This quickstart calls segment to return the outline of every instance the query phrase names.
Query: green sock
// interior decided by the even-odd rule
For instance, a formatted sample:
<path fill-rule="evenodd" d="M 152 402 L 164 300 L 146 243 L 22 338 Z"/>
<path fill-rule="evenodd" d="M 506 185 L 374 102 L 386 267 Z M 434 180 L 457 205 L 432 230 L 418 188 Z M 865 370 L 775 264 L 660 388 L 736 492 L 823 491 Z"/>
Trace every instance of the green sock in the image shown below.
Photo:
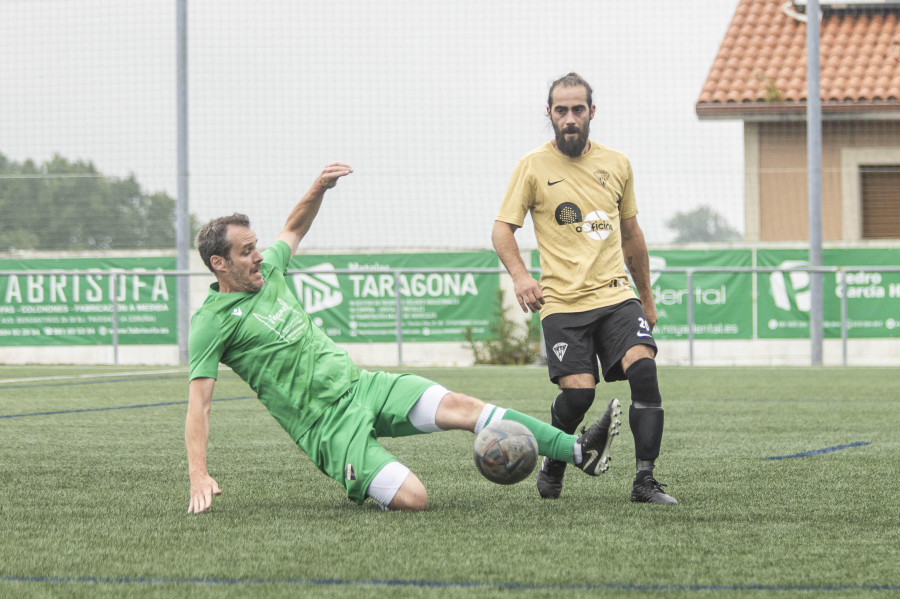
<path fill-rule="evenodd" d="M 537 441 L 539 454 L 555 460 L 564 461 L 568 463 L 574 463 L 574 445 L 577 439 L 576 435 L 567 434 L 551 425 L 529 416 L 510 409 L 506 409 L 502 419 L 514 421 L 522 424 L 531 431 Z"/>

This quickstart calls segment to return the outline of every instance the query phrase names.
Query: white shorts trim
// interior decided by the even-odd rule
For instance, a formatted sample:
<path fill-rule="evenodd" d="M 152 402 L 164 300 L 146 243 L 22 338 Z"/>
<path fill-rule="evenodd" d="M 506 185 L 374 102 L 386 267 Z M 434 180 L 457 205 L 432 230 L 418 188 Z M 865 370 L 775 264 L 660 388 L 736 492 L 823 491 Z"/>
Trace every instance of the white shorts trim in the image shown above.
<path fill-rule="evenodd" d="M 450 391 L 441 385 L 435 384 L 425 390 L 421 396 L 408 413 L 408 418 L 411 424 L 417 429 L 424 433 L 436 432 L 442 430 L 436 424 L 436 412 L 441 401 Z"/>
<path fill-rule="evenodd" d="M 377 473 L 368 488 L 366 494 L 380 504 L 382 508 L 386 510 L 392 501 L 402 485 L 411 472 L 409 468 L 399 462 L 394 461 L 387 464 Z"/>

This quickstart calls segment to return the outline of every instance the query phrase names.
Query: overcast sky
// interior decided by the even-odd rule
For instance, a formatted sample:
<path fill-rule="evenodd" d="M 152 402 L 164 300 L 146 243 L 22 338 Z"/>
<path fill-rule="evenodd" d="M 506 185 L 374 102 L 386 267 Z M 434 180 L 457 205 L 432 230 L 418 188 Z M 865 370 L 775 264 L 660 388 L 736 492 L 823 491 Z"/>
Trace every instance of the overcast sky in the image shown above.
<path fill-rule="evenodd" d="M 743 231 L 743 164 L 740 122 L 699 122 L 693 108 L 738 0 L 571 0 L 333 1 L 263 0 L 189 0 L 190 210 L 203 219 L 238 210 L 249 214 L 264 246 L 278 233 L 289 209 L 325 164 L 336 159 L 350 163 L 356 171 L 331 192 L 305 244 L 308 249 L 403 247 L 489 248 L 492 222 L 517 159 L 553 135 L 544 111 L 549 83 L 566 72 L 577 71 L 593 85 L 597 115 L 592 124 L 592 139 L 626 153 L 632 161 L 641 223 L 649 243 L 665 243 L 674 236 L 664 222 L 676 212 L 711 204 L 736 228 Z M 55 154 L 91 161 L 106 175 L 123 176 L 133 173 L 146 190 L 176 193 L 175 0 L 0 0 L 0 152 L 15 160 L 44 160 Z M 535 247 L 529 226 L 518 235 L 522 247 Z"/>

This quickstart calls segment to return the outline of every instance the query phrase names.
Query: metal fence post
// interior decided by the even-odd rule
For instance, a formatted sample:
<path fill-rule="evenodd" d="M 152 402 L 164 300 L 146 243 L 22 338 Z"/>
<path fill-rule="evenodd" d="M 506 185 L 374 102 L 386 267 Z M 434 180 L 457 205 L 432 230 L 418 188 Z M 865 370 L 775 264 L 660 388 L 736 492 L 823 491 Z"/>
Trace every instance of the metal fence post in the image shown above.
<path fill-rule="evenodd" d="M 393 270 L 394 282 L 395 304 L 396 337 L 397 343 L 397 366 L 403 366 L 403 355 L 402 346 L 403 342 L 402 327 L 402 313 L 400 287 L 399 283 L 400 279 L 400 274 L 398 270 Z"/>
<path fill-rule="evenodd" d="M 689 268 L 686 272 L 687 276 L 687 297 L 688 301 L 687 306 L 688 333 L 689 349 L 689 365 L 694 366 L 694 313 L 693 290 L 693 270 Z"/>
<path fill-rule="evenodd" d="M 113 352 L 113 357 L 114 365 L 118 366 L 119 362 L 118 321 L 118 302 L 117 275 L 116 271 L 111 271 L 110 274 L 111 299 L 112 303 L 111 325 L 111 329 Z"/>
<path fill-rule="evenodd" d="M 847 366 L 848 325 L 847 318 L 848 314 L 847 297 L 847 282 L 846 271 L 839 267 L 835 275 L 840 277 L 841 283 L 840 287 L 841 291 L 841 329 L 842 351 L 842 365 Z"/>

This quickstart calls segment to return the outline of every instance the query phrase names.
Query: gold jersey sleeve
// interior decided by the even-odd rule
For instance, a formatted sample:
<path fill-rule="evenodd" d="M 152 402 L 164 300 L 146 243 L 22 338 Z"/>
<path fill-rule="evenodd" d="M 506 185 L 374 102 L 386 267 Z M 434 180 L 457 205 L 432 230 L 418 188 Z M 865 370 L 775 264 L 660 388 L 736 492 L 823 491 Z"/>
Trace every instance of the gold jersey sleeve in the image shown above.
<path fill-rule="evenodd" d="M 526 214 L 531 213 L 539 252 L 542 273 L 540 281 L 545 299 L 540 318 L 556 313 L 580 312 L 616 304 L 636 296 L 626 273 L 621 244 L 621 220 L 635 217 L 638 213 L 633 187 L 633 175 L 630 162 L 624 154 L 593 142 L 588 153 L 577 158 L 571 158 L 560 153 L 549 142 L 521 158 L 512 174 L 496 220 L 522 227 Z"/>

